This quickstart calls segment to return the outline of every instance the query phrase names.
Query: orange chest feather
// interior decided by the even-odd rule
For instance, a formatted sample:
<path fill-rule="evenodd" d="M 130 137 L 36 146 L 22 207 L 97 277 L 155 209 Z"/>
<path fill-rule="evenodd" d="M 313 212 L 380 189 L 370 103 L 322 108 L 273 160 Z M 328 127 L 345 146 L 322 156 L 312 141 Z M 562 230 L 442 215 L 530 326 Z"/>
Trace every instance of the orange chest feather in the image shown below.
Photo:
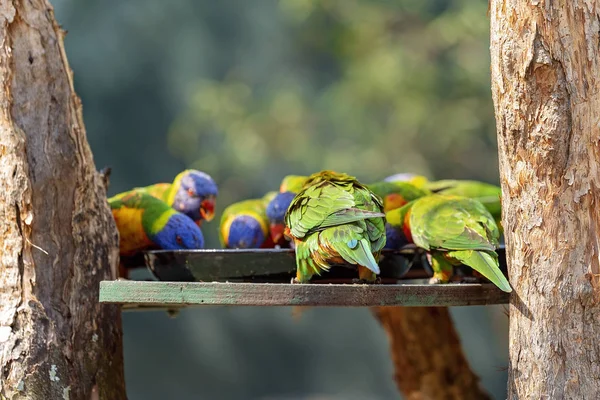
<path fill-rule="evenodd" d="M 406 238 L 410 243 L 414 243 L 411 232 L 410 224 L 410 220 L 411 210 L 410 211 L 409 209 L 404 218 L 402 230 Z"/>
<path fill-rule="evenodd" d="M 402 195 L 398 194 L 391 194 L 386 196 L 383 200 L 384 200 L 384 212 L 387 212 L 396 209 L 400 208 L 406 204 L 407 202 Z"/>
<path fill-rule="evenodd" d="M 142 224 L 142 216 L 143 210 L 123 207 L 112 211 L 114 220 L 115 220 L 120 236 L 120 241 L 119 245 L 120 249 L 120 255 L 130 255 L 136 252 L 152 246 L 152 243 L 144 231 Z"/>

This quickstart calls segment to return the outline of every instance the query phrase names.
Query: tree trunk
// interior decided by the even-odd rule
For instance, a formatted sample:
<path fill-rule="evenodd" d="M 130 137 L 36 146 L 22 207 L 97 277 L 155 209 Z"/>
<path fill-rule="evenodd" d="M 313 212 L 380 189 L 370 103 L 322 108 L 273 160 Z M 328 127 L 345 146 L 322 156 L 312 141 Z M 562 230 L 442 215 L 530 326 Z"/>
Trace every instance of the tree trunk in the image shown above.
<path fill-rule="evenodd" d="M 72 77 L 63 46 L 63 32 L 55 21 L 52 7 L 44 0 L 13 1 L 3 0 L 0 5 L 0 249 L 0 399 L 125 399 L 120 311 L 117 307 L 100 305 L 98 301 L 99 281 L 115 277 L 118 255 L 118 235 L 106 201 L 106 195 L 100 175 L 96 172 L 83 124 L 80 101 L 74 91 Z"/>
<path fill-rule="evenodd" d="M 374 313 L 388 334 L 395 371 L 395 382 L 406 400 L 484 400 L 490 398 L 479 385 L 479 379 L 471 370 L 467 361 L 462 352 L 460 341 L 447 308 L 441 307 L 376 307 Z"/>
<path fill-rule="evenodd" d="M 599 0 L 539 1 L 491 0 L 491 37 L 492 89 L 496 116 L 502 189 L 503 223 L 505 230 L 510 281 L 514 289 L 510 309 L 510 335 L 509 398 L 564 399 L 600 399 L 600 310 L 598 306 L 600 262 L 600 76 L 599 25 L 600 5 Z"/>

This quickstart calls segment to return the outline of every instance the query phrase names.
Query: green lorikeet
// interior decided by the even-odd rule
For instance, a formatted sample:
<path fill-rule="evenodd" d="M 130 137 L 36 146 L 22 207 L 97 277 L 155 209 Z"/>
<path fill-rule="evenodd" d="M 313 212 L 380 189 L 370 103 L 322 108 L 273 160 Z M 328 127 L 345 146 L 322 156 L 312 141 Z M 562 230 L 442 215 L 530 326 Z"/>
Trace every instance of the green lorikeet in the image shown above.
<path fill-rule="evenodd" d="M 268 203 L 278 193 L 274 192 L 269 192 L 263 198 L 246 200 L 232 204 L 225 209 L 222 216 L 219 230 L 221 243 L 224 248 L 273 248 L 274 244 L 268 229 L 268 219 L 265 211 Z"/>
<path fill-rule="evenodd" d="M 367 188 L 377 195 L 382 198 L 384 206 L 384 213 L 400 207 L 413 200 L 427 195 L 432 193 L 429 191 L 418 187 L 408 182 L 400 181 L 389 182 L 383 181 L 367 185 Z"/>
<path fill-rule="evenodd" d="M 479 201 L 465 197 L 435 194 L 412 201 L 401 208 L 387 212 L 386 217 L 389 224 L 402 232 L 408 241 L 429 252 L 431 256 L 434 275 L 431 282 L 445 283 L 449 281 L 453 273 L 453 267 L 462 264 L 467 265 L 484 276 L 505 292 L 513 291 L 499 267 L 498 257 L 495 250 L 498 246 L 499 230 L 492 216 Z"/>
<path fill-rule="evenodd" d="M 374 282 L 379 271 L 378 260 L 385 241 L 385 221 L 381 199 L 351 176 L 331 171 L 323 171 L 310 176 L 303 189 L 293 200 L 285 216 L 286 235 L 294 241 L 295 247 L 297 270 L 296 278 L 291 282 L 302 283 L 308 282 L 313 275 L 329 270 L 332 264 L 348 263 L 357 266 L 360 280 Z"/>
<path fill-rule="evenodd" d="M 136 190 L 141 190 L 165 202 L 176 210 L 185 214 L 195 221 L 200 226 L 203 221 L 211 221 L 214 217 L 216 198 L 218 194 L 218 189 L 216 184 L 212 178 L 206 173 L 196 170 L 189 169 L 182 172 L 177 175 L 172 183 L 161 183 L 141 188 L 136 188 Z"/>
<path fill-rule="evenodd" d="M 424 186 L 429 190 L 439 194 L 460 196 L 475 199 L 482 203 L 495 219 L 498 224 L 501 220 L 501 188 L 498 186 L 482 182 L 471 180 L 440 180 L 438 181 L 429 182 Z"/>
<path fill-rule="evenodd" d="M 182 249 L 199 249 L 204 247 L 204 239 L 200 228 L 188 217 L 170 207 L 164 202 L 142 191 L 134 190 L 113 196 L 108 200 L 120 237 L 120 256 L 131 256 L 140 251 L 151 249 L 175 250 Z M 121 275 L 126 275 L 121 271 Z"/>

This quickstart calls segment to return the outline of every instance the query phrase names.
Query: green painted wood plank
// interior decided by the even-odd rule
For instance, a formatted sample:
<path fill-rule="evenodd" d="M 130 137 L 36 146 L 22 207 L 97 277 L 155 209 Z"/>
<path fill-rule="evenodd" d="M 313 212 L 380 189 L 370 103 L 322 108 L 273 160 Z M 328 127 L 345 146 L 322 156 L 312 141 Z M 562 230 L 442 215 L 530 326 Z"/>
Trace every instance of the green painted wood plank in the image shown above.
<path fill-rule="evenodd" d="M 508 303 L 509 295 L 501 291 L 491 284 L 444 284 L 440 285 L 420 284 L 381 284 L 377 285 L 329 284 L 280 284 L 256 283 L 152 282 L 130 281 L 103 281 L 100 285 L 100 302 L 122 304 L 131 307 L 158 307 L 204 305 L 273 306 L 351 306 L 355 307 L 388 306 L 456 306 L 502 304 Z"/>

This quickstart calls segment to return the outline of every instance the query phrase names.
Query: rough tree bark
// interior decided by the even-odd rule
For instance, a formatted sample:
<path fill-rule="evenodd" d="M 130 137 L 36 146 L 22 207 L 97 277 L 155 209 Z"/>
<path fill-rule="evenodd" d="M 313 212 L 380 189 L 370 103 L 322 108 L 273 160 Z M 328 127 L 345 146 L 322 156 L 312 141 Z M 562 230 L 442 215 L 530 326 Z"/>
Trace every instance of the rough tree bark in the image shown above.
<path fill-rule="evenodd" d="M 2 0 L 0 6 L 0 399 L 125 399 L 120 311 L 115 307 L 98 304 L 98 287 L 101 280 L 115 278 L 118 255 L 118 235 L 106 202 L 106 195 L 100 175 L 96 172 L 83 124 L 80 101 L 74 91 L 72 77 L 63 46 L 63 33 L 55 21 L 52 7 L 44 0 Z"/>
<path fill-rule="evenodd" d="M 372 310 L 387 333 L 390 341 L 391 353 L 395 371 L 394 377 L 397 385 L 406 400 L 485 400 L 490 398 L 479 385 L 479 379 L 471 370 L 467 361 L 462 352 L 460 341 L 447 308 L 441 307 L 377 307 Z"/>
<path fill-rule="evenodd" d="M 598 306 L 600 262 L 600 69 L 599 30 L 600 0 L 541 1 L 491 0 L 491 37 L 492 89 L 496 116 L 503 201 L 503 223 L 505 230 L 510 280 L 515 291 L 511 297 L 510 318 L 509 398 L 564 399 L 600 399 L 600 310 Z"/>

